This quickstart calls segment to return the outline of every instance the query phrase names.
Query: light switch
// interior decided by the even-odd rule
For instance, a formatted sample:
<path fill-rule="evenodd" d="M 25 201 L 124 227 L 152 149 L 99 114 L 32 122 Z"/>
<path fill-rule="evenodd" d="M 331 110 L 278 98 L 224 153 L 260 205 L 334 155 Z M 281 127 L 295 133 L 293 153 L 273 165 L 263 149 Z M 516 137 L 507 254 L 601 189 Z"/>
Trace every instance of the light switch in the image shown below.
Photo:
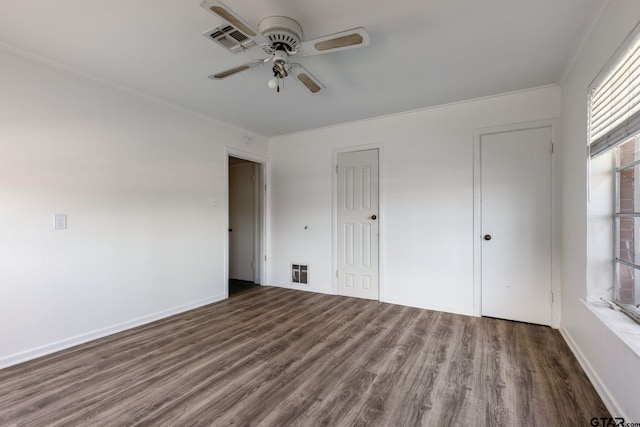
<path fill-rule="evenodd" d="M 216 197 L 211 197 L 210 200 L 210 206 L 213 207 L 217 207 L 218 204 L 217 199 Z"/>
<path fill-rule="evenodd" d="M 67 224 L 66 226 L 67 221 L 66 214 L 55 214 L 54 217 L 54 229 L 67 229 Z"/>

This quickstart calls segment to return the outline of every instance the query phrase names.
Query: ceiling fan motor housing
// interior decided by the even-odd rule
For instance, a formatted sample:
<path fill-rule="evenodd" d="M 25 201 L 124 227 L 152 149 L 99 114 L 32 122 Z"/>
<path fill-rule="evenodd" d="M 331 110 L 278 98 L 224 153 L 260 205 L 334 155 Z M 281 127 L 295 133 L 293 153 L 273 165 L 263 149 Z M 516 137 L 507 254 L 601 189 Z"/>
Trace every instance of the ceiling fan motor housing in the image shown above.
<path fill-rule="evenodd" d="M 299 23 L 292 19 L 284 16 L 272 16 L 263 19 L 258 26 L 258 30 L 271 41 L 274 50 L 283 50 L 289 53 L 295 52 L 301 41 L 302 29 Z"/>
<path fill-rule="evenodd" d="M 288 72 L 290 67 L 287 60 L 287 55 L 288 55 L 285 51 L 281 50 L 276 50 L 273 55 L 273 68 L 274 76 L 282 79 L 288 76 Z"/>

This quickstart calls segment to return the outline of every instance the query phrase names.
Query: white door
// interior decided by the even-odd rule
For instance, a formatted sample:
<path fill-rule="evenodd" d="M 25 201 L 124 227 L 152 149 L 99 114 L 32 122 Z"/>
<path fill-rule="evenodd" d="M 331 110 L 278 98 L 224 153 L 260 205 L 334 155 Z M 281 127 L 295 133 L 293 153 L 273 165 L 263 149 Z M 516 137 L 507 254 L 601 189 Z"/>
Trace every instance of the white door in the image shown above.
<path fill-rule="evenodd" d="M 531 323 L 551 325 L 551 147 L 552 136 L 550 127 L 532 129 L 486 135 L 481 136 L 481 237 L 481 260 L 482 315 Z"/>
<path fill-rule="evenodd" d="M 378 210 L 378 149 L 338 154 L 337 205 L 337 224 L 338 294 L 348 296 L 377 300 L 379 296 L 378 263 L 378 235 L 379 231 Z"/>
<path fill-rule="evenodd" d="M 254 185 L 253 181 L 254 171 L 254 164 L 249 162 L 230 164 L 229 169 L 229 278 L 246 281 L 254 281 L 254 200 Z"/>

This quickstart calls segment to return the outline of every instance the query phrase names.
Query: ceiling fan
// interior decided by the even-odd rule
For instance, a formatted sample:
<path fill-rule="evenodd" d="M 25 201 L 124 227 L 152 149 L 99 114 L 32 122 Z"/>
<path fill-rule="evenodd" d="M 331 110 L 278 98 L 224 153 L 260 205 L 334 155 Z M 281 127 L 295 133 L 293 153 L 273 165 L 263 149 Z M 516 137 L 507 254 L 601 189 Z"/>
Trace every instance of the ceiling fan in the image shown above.
<path fill-rule="evenodd" d="M 268 86 L 280 92 L 280 81 L 291 74 L 313 94 L 321 93 L 325 88 L 323 84 L 299 63 L 290 62 L 289 58 L 297 55 L 308 56 L 367 46 L 370 42 L 370 36 L 363 27 L 359 27 L 310 40 L 303 41 L 301 25 L 291 18 L 283 16 L 271 16 L 263 19 L 256 29 L 221 1 L 204 0 L 200 5 L 227 23 L 204 34 L 232 52 L 237 53 L 259 44 L 269 56 L 263 59 L 256 59 L 247 63 L 207 76 L 211 79 L 219 80 L 267 63 L 272 63 L 273 78 L 268 81 Z"/>

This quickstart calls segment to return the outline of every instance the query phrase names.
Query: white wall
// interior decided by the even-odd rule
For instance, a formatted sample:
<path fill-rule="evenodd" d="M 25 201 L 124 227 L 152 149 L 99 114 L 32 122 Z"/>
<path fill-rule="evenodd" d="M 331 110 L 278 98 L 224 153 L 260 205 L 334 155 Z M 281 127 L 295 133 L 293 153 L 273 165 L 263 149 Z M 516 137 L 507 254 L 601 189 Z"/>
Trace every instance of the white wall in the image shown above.
<path fill-rule="evenodd" d="M 587 88 L 636 24 L 640 15 L 640 3 L 636 0 L 611 0 L 584 45 L 562 85 L 562 118 L 563 126 L 561 162 L 563 245 L 562 331 L 583 363 L 587 372 L 609 406 L 619 416 L 625 416 L 629 422 L 640 420 L 640 407 L 638 401 L 637 387 L 640 382 L 640 359 L 581 303 L 580 299 L 586 297 L 587 275 L 587 174 L 586 170 Z"/>
<path fill-rule="evenodd" d="M 306 289 L 326 293 L 333 293 L 332 236 L 332 194 L 333 154 L 335 149 L 377 143 L 383 143 L 380 172 L 382 197 L 380 214 L 382 299 L 388 302 L 471 315 L 473 311 L 473 160 L 474 129 L 559 117 L 560 93 L 558 88 L 552 87 L 511 94 L 273 138 L 269 141 L 272 164 L 270 200 L 271 206 L 271 284 L 290 288 L 289 268 L 292 261 L 309 263 L 311 284 Z"/>
<path fill-rule="evenodd" d="M 252 134 L 250 146 L 243 142 L 244 132 L 28 58 L 7 49 L 0 49 L 0 270 L 0 363 L 1 367 L 162 316 L 223 298 L 225 293 L 226 185 L 226 146 L 266 156 L 267 140 Z M 53 214 L 68 214 L 68 230 L 53 231 Z M 218 198 L 218 207 L 210 207 L 210 197 Z"/>

